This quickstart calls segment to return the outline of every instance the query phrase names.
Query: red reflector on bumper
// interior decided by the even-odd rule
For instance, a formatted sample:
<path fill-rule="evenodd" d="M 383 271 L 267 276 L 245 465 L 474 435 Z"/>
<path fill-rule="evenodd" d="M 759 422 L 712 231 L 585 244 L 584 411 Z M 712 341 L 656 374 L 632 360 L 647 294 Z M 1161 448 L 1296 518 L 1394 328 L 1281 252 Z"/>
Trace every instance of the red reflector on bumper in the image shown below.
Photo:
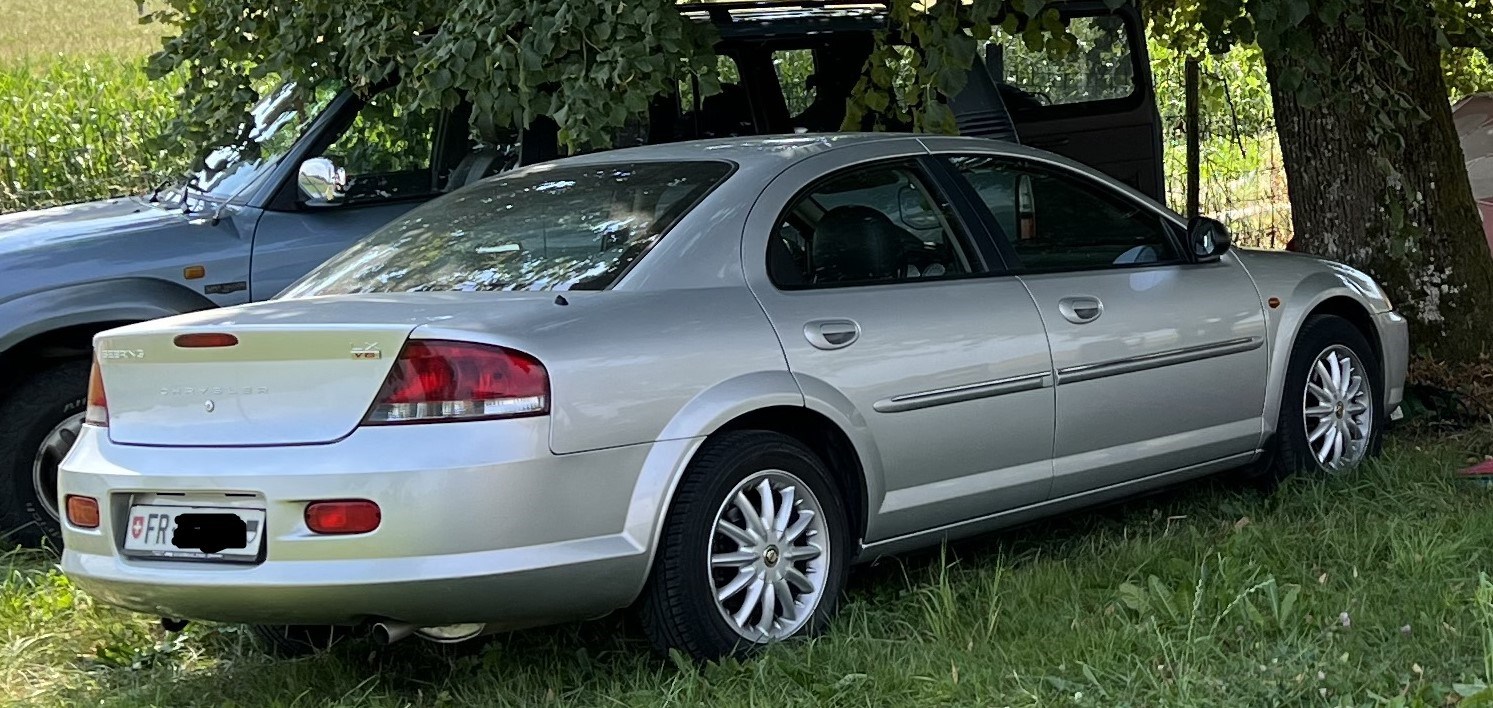
<path fill-rule="evenodd" d="M 96 499 L 89 497 L 73 495 L 68 495 L 66 499 L 66 512 L 69 523 L 76 527 L 83 528 L 97 528 L 100 523 L 100 516 L 98 503 Z"/>
<path fill-rule="evenodd" d="M 364 500 L 315 501 L 306 507 L 305 518 L 308 528 L 315 533 L 324 534 L 348 534 L 367 533 L 377 528 L 381 522 L 381 510 L 375 502 Z"/>

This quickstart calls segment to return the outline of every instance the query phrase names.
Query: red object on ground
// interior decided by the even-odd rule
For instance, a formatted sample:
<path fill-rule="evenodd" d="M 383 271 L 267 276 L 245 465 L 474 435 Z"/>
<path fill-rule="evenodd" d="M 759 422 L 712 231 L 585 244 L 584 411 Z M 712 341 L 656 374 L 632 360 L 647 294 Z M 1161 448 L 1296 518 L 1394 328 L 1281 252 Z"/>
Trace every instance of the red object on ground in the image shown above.
<path fill-rule="evenodd" d="M 1493 252 L 1493 93 L 1483 93 L 1464 98 L 1453 106 L 1453 118 L 1466 162 L 1473 193 L 1483 220 L 1483 228 L 1492 254 Z"/>
<path fill-rule="evenodd" d="M 1485 459 L 1480 463 L 1460 471 L 1459 476 L 1471 478 L 1486 478 L 1493 479 L 1493 459 Z"/>

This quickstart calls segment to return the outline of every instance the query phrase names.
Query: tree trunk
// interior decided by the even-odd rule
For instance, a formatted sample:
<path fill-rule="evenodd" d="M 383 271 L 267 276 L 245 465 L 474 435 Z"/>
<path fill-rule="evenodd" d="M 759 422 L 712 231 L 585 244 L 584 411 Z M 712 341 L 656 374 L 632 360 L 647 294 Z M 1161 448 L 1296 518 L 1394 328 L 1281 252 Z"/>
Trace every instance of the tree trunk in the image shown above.
<path fill-rule="evenodd" d="M 1366 1 L 1363 10 L 1368 26 L 1357 33 L 1341 26 L 1325 27 L 1313 16 L 1305 21 L 1331 71 L 1320 79 L 1307 70 L 1299 53 L 1266 50 L 1265 55 L 1292 208 L 1297 250 L 1316 254 L 1362 269 L 1384 284 L 1394 304 L 1411 322 L 1412 348 L 1445 362 L 1468 362 L 1493 351 L 1493 262 L 1483 235 L 1454 126 L 1434 32 L 1427 18 L 1401 9 L 1405 2 Z M 1304 71 L 1306 85 L 1316 83 L 1327 98 L 1308 108 L 1282 78 Z M 1386 45 L 1401 54 L 1409 69 L 1379 55 Z M 1399 101 L 1422 110 L 1429 118 L 1413 110 L 1385 110 Z M 1372 99 L 1371 86 L 1389 88 L 1390 96 Z M 1403 136 L 1403 142 L 1375 138 L 1375 133 Z M 1374 123 L 1388 115 L 1390 126 Z"/>

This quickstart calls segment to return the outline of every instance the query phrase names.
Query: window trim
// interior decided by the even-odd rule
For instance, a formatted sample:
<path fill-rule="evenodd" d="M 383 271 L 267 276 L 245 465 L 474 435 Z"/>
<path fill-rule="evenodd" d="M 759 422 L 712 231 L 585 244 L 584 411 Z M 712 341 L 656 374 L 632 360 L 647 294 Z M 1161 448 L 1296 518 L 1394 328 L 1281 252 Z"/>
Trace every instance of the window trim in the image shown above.
<path fill-rule="evenodd" d="M 763 270 L 770 285 L 780 293 L 791 293 L 853 288 L 891 287 L 938 283 L 1008 275 L 1003 263 L 992 262 L 984 245 L 985 235 L 983 224 L 970 223 L 971 214 L 956 201 L 959 186 L 949 184 L 946 175 L 941 174 L 935 156 L 924 154 L 877 159 L 839 167 L 810 181 L 796 191 L 777 214 L 767 235 L 766 246 L 761 254 Z M 839 178 L 850 172 L 899 165 L 911 168 L 948 211 L 955 225 L 964 234 L 951 234 L 964 249 L 974 271 L 941 277 L 890 282 L 854 282 L 825 284 L 807 283 L 800 285 L 782 285 L 772 272 L 770 251 L 780 227 L 799 203 L 824 184 Z"/>
<path fill-rule="evenodd" d="M 1178 236 L 1177 217 L 1150 200 L 1137 198 L 1080 169 L 1054 161 L 1009 154 L 969 152 L 941 152 L 931 158 L 941 161 L 962 194 L 976 212 L 986 239 L 990 241 L 1005 260 L 1011 273 L 1018 275 L 1129 270 L 1195 264 L 1197 259 Z M 953 160 L 966 157 L 995 160 L 1011 166 L 1017 171 L 1045 173 L 1077 183 L 1079 187 L 1101 199 L 1106 195 L 1121 202 L 1139 207 L 1157 216 L 1164 241 L 1172 246 L 1178 256 L 1171 260 L 1143 263 L 1105 264 L 1091 266 L 1038 268 L 1025 265 L 1007 237 L 996 216 Z"/>

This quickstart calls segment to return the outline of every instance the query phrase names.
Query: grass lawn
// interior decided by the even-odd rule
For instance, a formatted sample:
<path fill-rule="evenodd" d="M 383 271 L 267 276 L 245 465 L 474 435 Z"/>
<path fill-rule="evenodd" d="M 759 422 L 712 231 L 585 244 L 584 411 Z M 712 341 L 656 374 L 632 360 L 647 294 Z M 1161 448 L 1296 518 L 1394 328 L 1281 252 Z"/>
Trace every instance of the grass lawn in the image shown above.
<path fill-rule="evenodd" d="M 182 635 L 167 635 L 150 620 L 94 605 L 37 553 L 7 555 L 0 593 L 0 701 L 7 704 L 377 706 L 461 704 L 506 705 L 1177 705 L 1181 706 L 1352 705 L 1441 705 L 1470 694 L 1493 670 L 1493 584 L 1479 578 L 1493 565 L 1493 490 L 1455 480 L 1451 474 L 1493 444 L 1493 431 L 1436 438 L 1396 438 L 1380 461 L 1351 474 L 1325 480 L 1293 479 L 1271 495 L 1221 479 L 1202 481 L 1170 493 L 861 567 L 828 637 L 776 646 L 757 661 L 696 668 L 652 657 L 636 631 L 617 618 L 498 637 L 485 645 L 450 652 L 413 639 L 382 650 L 357 641 L 316 657 L 291 661 L 270 660 L 237 626 L 192 626 Z"/>

